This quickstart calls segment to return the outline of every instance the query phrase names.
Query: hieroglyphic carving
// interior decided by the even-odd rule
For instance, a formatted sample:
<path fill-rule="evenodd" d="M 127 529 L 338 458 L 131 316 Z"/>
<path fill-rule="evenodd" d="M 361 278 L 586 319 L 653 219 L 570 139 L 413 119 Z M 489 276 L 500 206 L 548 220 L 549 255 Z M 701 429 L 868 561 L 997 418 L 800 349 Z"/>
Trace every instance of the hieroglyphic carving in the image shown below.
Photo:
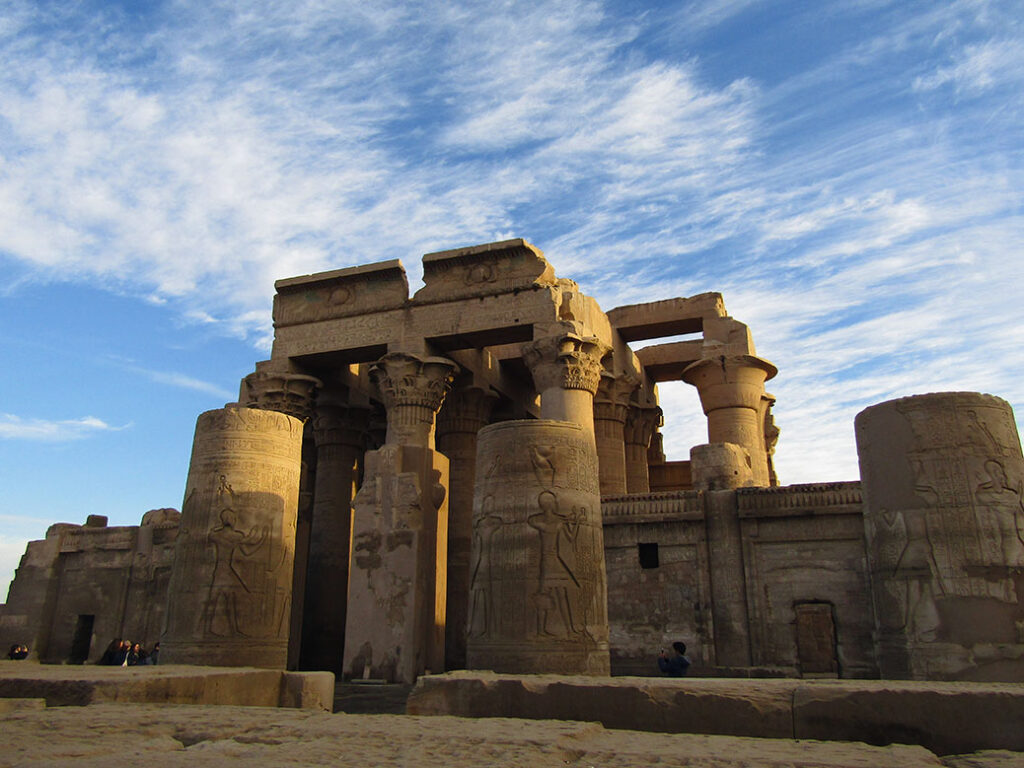
<path fill-rule="evenodd" d="M 575 507 L 568 513 L 559 511 L 557 495 L 545 489 L 538 496 L 537 501 L 540 511 L 527 517 L 527 524 L 538 532 L 540 552 L 539 560 L 538 587 L 534 596 L 537 612 L 537 634 L 553 637 L 585 634 L 585 629 L 577 627 L 573 617 L 573 607 L 579 602 L 578 595 L 580 584 L 574 572 L 576 559 L 575 546 L 581 521 Z M 556 613 L 561 623 L 554 626 L 552 613 Z"/>
<path fill-rule="evenodd" d="M 479 455 L 485 467 L 501 456 L 502 474 L 478 476 L 474 517 L 470 625 L 467 654 L 471 667 L 522 669 L 591 672 L 603 668 L 601 659 L 607 648 L 606 590 L 595 449 L 582 428 L 562 421 L 505 422 L 481 429 Z"/>
<path fill-rule="evenodd" d="M 1009 405 L 997 398 L 973 393 L 941 393 L 900 399 L 869 408 L 856 418 L 866 507 L 865 521 L 879 629 L 880 666 L 884 675 L 927 676 L 935 646 L 949 643 L 953 629 L 942 622 L 973 605 L 986 605 L 996 614 L 1005 613 L 1004 624 L 1018 610 L 1018 576 L 1024 563 L 1024 505 L 1022 501 L 1024 467 Z M 983 636 L 980 626 L 971 637 Z"/>
<path fill-rule="evenodd" d="M 279 412 L 233 407 L 205 413 L 199 417 L 171 580 L 164 651 L 168 660 L 195 661 L 197 653 L 209 664 L 283 666 L 286 658 L 301 453 L 302 423 Z M 249 644 L 241 650 L 231 643 L 244 640 Z"/>
<path fill-rule="evenodd" d="M 987 554 L 997 554 L 1000 564 L 1016 567 L 1024 566 L 1024 497 L 1021 490 L 1024 485 L 1019 480 L 1015 486 L 1008 480 L 1005 466 L 1000 460 L 989 459 L 984 462 L 985 477 L 977 486 L 975 493 L 978 503 L 975 512 L 978 517 L 979 528 L 986 533 Z"/>

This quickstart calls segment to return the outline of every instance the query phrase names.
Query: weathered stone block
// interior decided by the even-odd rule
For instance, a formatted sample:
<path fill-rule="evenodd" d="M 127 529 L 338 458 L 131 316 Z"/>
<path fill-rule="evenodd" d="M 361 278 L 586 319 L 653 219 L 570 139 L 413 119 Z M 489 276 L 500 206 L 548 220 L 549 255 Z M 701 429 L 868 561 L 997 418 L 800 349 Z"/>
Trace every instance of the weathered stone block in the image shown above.
<path fill-rule="evenodd" d="M 941 755 L 971 752 L 984 749 L 1006 749 L 1024 751 L 1024 690 L 1014 685 L 955 683 L 919 683 L 849 682 L 800 685 L 793 693 L 794 738 L 806 739 L 855 740 L 880 745 L 894 743 L 919 744 Z"/>

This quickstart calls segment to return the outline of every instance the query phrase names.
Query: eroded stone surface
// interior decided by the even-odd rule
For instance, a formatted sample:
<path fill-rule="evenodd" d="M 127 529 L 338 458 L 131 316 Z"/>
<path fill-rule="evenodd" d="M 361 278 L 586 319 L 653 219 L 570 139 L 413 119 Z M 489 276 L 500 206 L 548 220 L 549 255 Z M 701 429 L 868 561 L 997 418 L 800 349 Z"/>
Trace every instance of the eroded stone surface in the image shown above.
<path fill-rule="evenodd" d="M 609 673 L 606 581 L 595 447 L 582 427 L 564 422 L 537 420 L 508 422 L 484 428 L 479 434 L 477 486 L 474 501 L 472 564 L 467 659 L 470 668 L 509 671 Z"/>
<path fill-rule="evenodd" d="M 168 622 L 162 641 L 162 663 L 203 663 L 230 666 L 284 667 L 286 663 L 303 423 L 280 412 L 231 407 L 203 413 L 198 421 L 169 590 Z"/>
<path fill-rule="evenodd" d="M 872 747 L 867 745 L 607 730 L 596 723 L 515 720 L 504 718 L 470 721 L 456 717 L 421 717 L 382 715 L 336 715 L 256 708 L 131 705 L 97 705 L 84 708 L 65 708 L 9 715 L 0 720 L 5 736 L 4 761 L 29 768 L 73 763 L 84 768 L 114 768 L 143 764 L 150 768 L 259 765 L 263 768 L 300 765 L 365 766 L 463 766 L 470 768 L 561 766 L 600 766 L 604 768 L 632 768 L 645 765 L 727 768 L 753 765 L 777 768 L 939 768 L 943 763 L 921 747 Z"/>

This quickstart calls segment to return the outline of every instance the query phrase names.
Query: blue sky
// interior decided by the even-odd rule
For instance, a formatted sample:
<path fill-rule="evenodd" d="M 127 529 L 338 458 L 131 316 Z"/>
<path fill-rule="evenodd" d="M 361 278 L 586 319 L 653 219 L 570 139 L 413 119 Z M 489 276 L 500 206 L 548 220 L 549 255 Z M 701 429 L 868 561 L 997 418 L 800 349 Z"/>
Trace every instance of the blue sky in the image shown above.
<path fill-rule="evenodd" d="M 26 2 L 0 4 L 0 418 L 0 591 L 29 539 L 42 537 L 48 524 L 107 513 L 112 524 L 135 524 L 150 507 L 180 506 L 195 417 L 236 398 L 239 379 L 270 352 L 272 283 L 276 278 L 400 257 L 417 284 L 423 252 L 524 236 L 606 309 L 628 303 L 720 290 L 732 315 L 750 325 L 760 354 L 777 364 L 778 471 L 783 483 L 856 479 L 853 416 L 867 405 L 907 394 L 971 389 L 1004 396 L 1024 414 L 1021 347 L 1024 318 L 1024 15 L 1019 2 L 583 2 L 359 2 Z M 689 446 L 706 440 L 695 394 L 679 383 L 662 388 L 669 459 L 685 459 Z"/>

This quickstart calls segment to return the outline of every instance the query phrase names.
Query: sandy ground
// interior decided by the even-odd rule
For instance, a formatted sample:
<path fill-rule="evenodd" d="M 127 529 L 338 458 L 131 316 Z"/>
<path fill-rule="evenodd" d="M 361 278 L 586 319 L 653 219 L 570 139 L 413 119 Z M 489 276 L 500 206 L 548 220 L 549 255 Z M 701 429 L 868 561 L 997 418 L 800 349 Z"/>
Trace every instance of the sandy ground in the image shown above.
<path fill-rule="evenodd" d="M 269 768 L 280 766 L 415 766 L 421 768 L 432 766 L 523 766 L 529 768 L 661 766 L 840 768 L 938 767 L 965 768 L 1023 768 L 1024 754 L 992 752 L 941 760 L 920 746 L 874 747 L 856 743 L 797 741 L 607 730 L 597 724 L 556 721 L 333 714 L 274 708 L 135 704 L 98 704 L 85 707 L 24 708 L 0 714 L 0 766 L 74 766 L 78 768 L 239 766 Z"/>

